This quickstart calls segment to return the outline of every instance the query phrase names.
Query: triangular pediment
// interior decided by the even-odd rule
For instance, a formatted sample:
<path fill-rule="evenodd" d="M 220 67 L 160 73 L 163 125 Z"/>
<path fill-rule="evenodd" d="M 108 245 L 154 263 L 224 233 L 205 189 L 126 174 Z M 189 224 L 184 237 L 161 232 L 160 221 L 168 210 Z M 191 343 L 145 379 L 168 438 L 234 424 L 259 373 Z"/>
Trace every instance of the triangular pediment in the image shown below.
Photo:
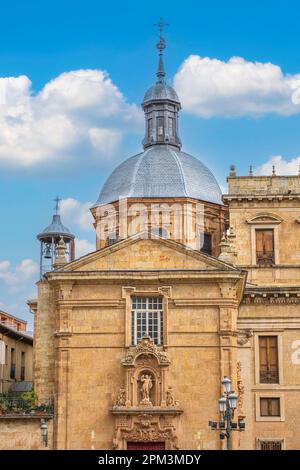
<path fill-rule="evenodd" d="M 257 214 L 253 217 L 247 220 L 247 223 L 251 225 L 255 225 L 262 224 L 260 225 L 269 224 L 279 224 L 284 220 L 277 214 L 271 213 L 267 212 L 269 213 L 261 213 Z"/>
<path fill-rule="evenodd" d="M 141 233 L 139 235 L 120 241 L 109 247 L 104 248 L 84 256 L 62 267 L 57 271 L 72 272 L 76 271 L 129 270 L 216 270 L 226 271 L 230 270 L 237 271 L 236 268 L 224 262 L 193 249 L 188 248 L 180 243 L 174 241 L 152 236 L 151 239 L 141 238 Z"/>

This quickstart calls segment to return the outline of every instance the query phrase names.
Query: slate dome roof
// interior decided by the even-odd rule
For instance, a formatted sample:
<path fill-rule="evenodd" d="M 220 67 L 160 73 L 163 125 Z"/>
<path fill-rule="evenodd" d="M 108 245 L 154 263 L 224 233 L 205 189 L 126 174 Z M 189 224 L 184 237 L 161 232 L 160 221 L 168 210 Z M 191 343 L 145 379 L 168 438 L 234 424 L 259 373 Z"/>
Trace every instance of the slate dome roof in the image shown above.
<path fill-rule="evenodd" d="M 211 171 L 202 163 L 196 158 L 174 147 L 166 145 L 155 145 L 132 157 L 123 162 L 114 170 L 105 183 L 94 207 L 116 201 L 123 198 L 156 198 L 187 197 L 214 203 L 218 204 L 222 204 L 220 187 Z"/>
<path fill-rule="evenodd" d="M 44 229 L 41 233 L 37 235 L 38 240 L 44 239 L 48 237 L 57 237 L 61 236 L 72 239 L 76 237 L 71 233 L 69 229 L 62 224 L 61 219 L 59 214 L 54 214 L 53 217 L 51 224 Z"/>
<path fill-rule="evenodd" d="M 180 102 L 177 94 L 175 90 L 164 82 L 162 83 L 158 83 L 147 90 L 144 96 L 143 103 L 144 104 L 145 104 L 149 101 L 158 100 L 156 101 L 167 100 L 179 103 Z"/>

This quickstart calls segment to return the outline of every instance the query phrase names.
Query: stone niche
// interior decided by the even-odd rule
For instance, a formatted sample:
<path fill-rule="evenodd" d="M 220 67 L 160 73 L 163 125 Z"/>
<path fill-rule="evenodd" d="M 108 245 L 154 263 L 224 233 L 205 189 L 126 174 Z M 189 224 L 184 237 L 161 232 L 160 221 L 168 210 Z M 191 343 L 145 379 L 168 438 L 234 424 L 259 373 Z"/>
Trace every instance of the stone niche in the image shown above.
<path fill-rule="evenodd" d="M 124 371 L 124 386 L 120 388 L 114 405 L 111 411 L 115 418 L 115 431 L 113 442 L 113 449 L 127 449 L 127 441 L 134 442 L 164 442 L 166 449 L 178 449 L 178 429 L 180 417 L 182 411 L 174 397 L 173 388 L 165 382 L 170 362 L 165 352 L 156 346 L 150 337 L 145 336 L 136 347 L 129 349 L 126 355 L 122 360 Z"/>

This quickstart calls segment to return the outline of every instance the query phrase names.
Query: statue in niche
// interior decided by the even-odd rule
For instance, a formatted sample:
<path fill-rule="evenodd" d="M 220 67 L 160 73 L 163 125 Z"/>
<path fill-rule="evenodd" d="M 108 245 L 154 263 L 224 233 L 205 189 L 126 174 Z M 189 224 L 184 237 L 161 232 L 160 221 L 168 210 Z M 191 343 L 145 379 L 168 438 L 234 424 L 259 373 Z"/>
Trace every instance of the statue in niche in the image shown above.
<path fill-rule="evenodd" d="M 144 374 L 141 376 L 142 388 L 141 386 L 141 391 L 142 399 L 141 404 L 149 405 L 151 406 L 152 405 L 150 401 L 150 392 L 152 388 L 153 385 L 151 376 L 148 374 Z"/>
<path fill-rule="evenodd" d="M 125 406 L 126 404 L 126 393 L 125 388 L 121 387 L 118 394 L 117 398 L 115 402 L 115 406 Z"/>
<path fill-rule="evenodd" d="M 175 406 L 175 401 L 174 399 L 172 387 L 169 387 L 167 391 L 166 392 L 166 404 L 168 407 L 171 406 Z"/>
<path fill-rule="evenodd" d="M 166 403 L 167 407 L 173 407 L 178 406 L 178 400 L 177 402 L 174 398 L 173 389 L 172 387 L 168 387 L 167 391 L 166 392 Z"/>

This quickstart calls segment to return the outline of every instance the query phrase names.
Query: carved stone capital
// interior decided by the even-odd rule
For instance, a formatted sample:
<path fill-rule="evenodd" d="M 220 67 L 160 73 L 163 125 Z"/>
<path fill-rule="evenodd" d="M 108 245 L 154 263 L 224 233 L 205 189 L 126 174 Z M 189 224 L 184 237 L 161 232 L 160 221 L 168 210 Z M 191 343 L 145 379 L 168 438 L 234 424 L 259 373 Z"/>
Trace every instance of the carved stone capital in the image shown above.
<path fill-rule="evenodd" d="M 65 282 L 61 284 L 60 283 L 59 290 L 58 299 L 63 301 L 72 299 L 72 293 L 75 282 Z"/>
<path fill-rule="evenodd" d="M 250 330 L 245 330 L 243 331 L 239 331 L 238 334 L 237 341 L 238 345 L 243 346 L 249 343 L 250 339 L 253 335 L 252 331 Z"/>

